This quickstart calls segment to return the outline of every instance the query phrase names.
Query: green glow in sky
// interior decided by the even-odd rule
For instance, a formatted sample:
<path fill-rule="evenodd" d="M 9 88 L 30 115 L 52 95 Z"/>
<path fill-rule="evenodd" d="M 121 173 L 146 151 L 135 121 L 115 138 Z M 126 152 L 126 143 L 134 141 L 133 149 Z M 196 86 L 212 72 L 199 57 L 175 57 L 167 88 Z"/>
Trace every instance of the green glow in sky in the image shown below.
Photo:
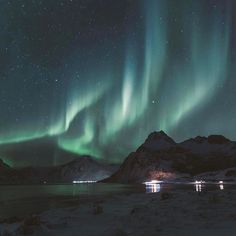
<path fill-rule="evenodd" d="M 124 26 L 123 33 L 109 40 L 109 33 L 101 42 L 96 38 L 84 49 L 82 43 L 90 41 L 82 35 L 78 36 L 85 40 L 78 44 L 78 51 L 70 51 L 69 55 L 62 64 L 68 66 L 52 75 L 54 83 L 52 89 L 47 83 L 47 100 L 40 111 L 41 102 L 34 104 L 40 112 L 37 113 L 37 117 L 29 113 L 23 115 L 23 121 L 11 121 L 12 125 L 5 129 L 0 129 L 0 144 L 15 143 L 45 137 L 51 137 L 58 141 L 58 147 L 71 152 L 81 154 L 87 154 L 116 161 L 124 158 L 127 153 L 136 149 L 149 133 L 155 130 L 164 130 L 178 140 L 199 134 L 204 135 L 212 131 L 217 132 L 223 130 L 216 126 L 211 129 L 204 128 L 192 124 L 192 120 L 199 115 L 199 120 L 206 120 L 201 114 L 208 114 L 208 125 L 212 123 L 211 116 L 206 109 L 209 103 L 214 100 L 227 79 L 228 73 L 230 48 L 231 14 L 226 6 L 222 12 L 221 4 L 209 12 L 206 6 L 207 1 L 183 1 L 141 0 L 136 3 L 137 9 L 135 14 L 127 14 L 126 21 L 115 25 L 117 19 L 114 19 L 114 28 Z M 98 29 L 90 28 L 88 35 L 102 33 L 105 26 L 99 25 Z M 41 84 L 44 78 L 39 78 L 37 83 Z M 12 78 L 18 75 L 11 72 Z M 59 78 L 58 82 L 53 76 Z"/>

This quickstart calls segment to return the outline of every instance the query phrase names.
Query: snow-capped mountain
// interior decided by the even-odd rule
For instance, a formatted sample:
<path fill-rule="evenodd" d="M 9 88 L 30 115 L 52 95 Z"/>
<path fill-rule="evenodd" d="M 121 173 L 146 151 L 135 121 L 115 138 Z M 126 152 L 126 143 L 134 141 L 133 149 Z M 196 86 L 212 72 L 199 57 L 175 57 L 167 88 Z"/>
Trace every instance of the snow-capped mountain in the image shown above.
<path fill-rule="evenodd" d="M 54 168 L 48 172 L 48 179 L 52 182 L 64 182 L 71 182 L 74 180 L 88 180 L 97 181 L 110 176 L 114 171 L 114 166 L 111 166 L 100 163 L 96 161 L 89 156 L 85 156 L 81 158 L 78 158 L 75 160 L 63 165 L 58 166 Z"/>
<path fill-rule="evenodd" d="M 199 137 L 187 140 L 181 143 L 177 143 L 162 131 L 151 133 L 144 143 L 134 152 L 129 155 L 118 170 L 109 178 L 103 181 L 106 182 L 114 182 L 131 183 L 135 182 L 139 183 L 147 180 L 156 179 L 175 180 L 181 178 L 191 178 L 196 175 L 207 172 L 220 171 L 224 170 L 224 169 L 236 167 L 236 143 L 228 139 L 221 135 L 212 135 L 208 137 Z"/>
<path fill-rule="evenodd" d="M 0 167 L 1 172 L 0 175 L 0 179 L 1 183 L 20 183 L 18 184 L 25 183 L 70 183 L 75 180 L 80 181 L 78 180 L 87 181 L 89 180 L 96 181 L 109 177 L 117 168 L 116 166 L 108 165 L 98 162 L 89 156 L 81 156 L 70 162 L 62 165 L 46 167 L 33 167 L 15 168 L 11 168 L 3 164 L 4 168 L 4 172 Z M 4 162 L 0 162 L 0 164 Z"/>

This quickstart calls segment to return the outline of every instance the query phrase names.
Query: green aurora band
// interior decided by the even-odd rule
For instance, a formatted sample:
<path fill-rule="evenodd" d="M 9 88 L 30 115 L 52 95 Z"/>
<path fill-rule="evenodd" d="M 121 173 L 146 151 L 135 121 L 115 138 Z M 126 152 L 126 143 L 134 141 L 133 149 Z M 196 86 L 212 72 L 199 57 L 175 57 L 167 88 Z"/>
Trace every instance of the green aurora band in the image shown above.
<path fill-rule="evenodd" d="M 118 162 L 129 152 L 136 148 L 151 131 L 162 130 L 174 135 L 178 133 L 178 128 L 183 127 L 183 122 L 195 115 L 209 103 L 226 81 L 228 68 L 231 20 L 230 9 L 226 8 L 224 13 L 217 7 L 207 19 L 208 10 L 204 5 L 204 1 L 190 1 L 182 6 L 178 13 L 178 28 L 174 19 L 170 17 L 173 5 L 177 5 L 176 1 L 168 1 L 150 0 L 148 1 L 140 1 L 139 5 L 141 18 L 139 23 L 143 25 L 134 35 L 127 25 L 127 31 L 125 51 L 122 62 L 119 69 L 115 66 L 116 62 L 112 60 L 102 67 L 96 65 L 88 74 L 82 73 L 77 80 L 75 74 L 68 73 L 69 86 L 65 87 L 66 91 L 58 101 L 53 100 L 49 102 L 53 108 L 50 117 L 50 122 L 43 128 L 39 121 L 33 121 L 11 130 L 6 130 L 0 137 L 0 144 L 20 142 L 50 136 L 56 139 L 60 148 L 74 153 L 94 155 L 98 158 L 107 158 Z"/>

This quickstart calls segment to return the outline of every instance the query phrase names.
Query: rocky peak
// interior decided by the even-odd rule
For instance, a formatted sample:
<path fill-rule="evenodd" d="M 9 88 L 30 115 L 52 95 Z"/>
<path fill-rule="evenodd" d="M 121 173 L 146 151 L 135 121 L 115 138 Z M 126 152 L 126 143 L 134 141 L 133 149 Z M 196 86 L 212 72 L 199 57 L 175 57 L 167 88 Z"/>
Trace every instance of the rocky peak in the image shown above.
<path fill-rule="evenodd" d="M 145 141 L 144 144 L 142 144 L 138 150 L 139 151 L 144 151 L 142 150 L 149 151 L 157 151 L 169 148 L 175 145 L 176 144 L 174 140 L 169 137 L 164 131 L 158 131 L 160 132 L 154 131 L 156 132 L 151 133 Z"/>
<path fill-rule="evenodd" d="M 156 141 L 165 140 L 165 141 L 170 143 L 175 144 L 174 140 L 168 136 L 165 132 L 161 130 L 162 131 L 157 132 L 159 131 L 152 132 L 148 137 L 145 142 L 145 143 L 148 142 Z"/>

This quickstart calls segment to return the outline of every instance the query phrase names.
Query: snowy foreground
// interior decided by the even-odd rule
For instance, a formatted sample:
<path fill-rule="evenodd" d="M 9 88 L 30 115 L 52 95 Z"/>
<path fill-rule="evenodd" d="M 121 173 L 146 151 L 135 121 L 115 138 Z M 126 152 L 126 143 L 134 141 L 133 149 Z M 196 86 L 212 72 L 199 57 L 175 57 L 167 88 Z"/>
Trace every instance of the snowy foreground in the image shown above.
<path fill-rule="evenodd" d="M 34 215 L 23 220 L 14 222 L 14 219 L 2 221 L 0 225 L 0 236 L 17 235 L 43 235 L 58 236 L 62 235 L 101 236 L 150 235 L 223 235 L 230 236 L 236 235 L 236 187 L 222 191 L 216 190 L 201 193 L 188 190 L 186 191 L 175 189 L 169 191 L 165 190 L 159 193 L 146 194 L 142 193 L 124 194 L 102 199 L 91 200 L 83 204 L 79 204 L 75 207 L 50 210 L 39 215 Z"/>

